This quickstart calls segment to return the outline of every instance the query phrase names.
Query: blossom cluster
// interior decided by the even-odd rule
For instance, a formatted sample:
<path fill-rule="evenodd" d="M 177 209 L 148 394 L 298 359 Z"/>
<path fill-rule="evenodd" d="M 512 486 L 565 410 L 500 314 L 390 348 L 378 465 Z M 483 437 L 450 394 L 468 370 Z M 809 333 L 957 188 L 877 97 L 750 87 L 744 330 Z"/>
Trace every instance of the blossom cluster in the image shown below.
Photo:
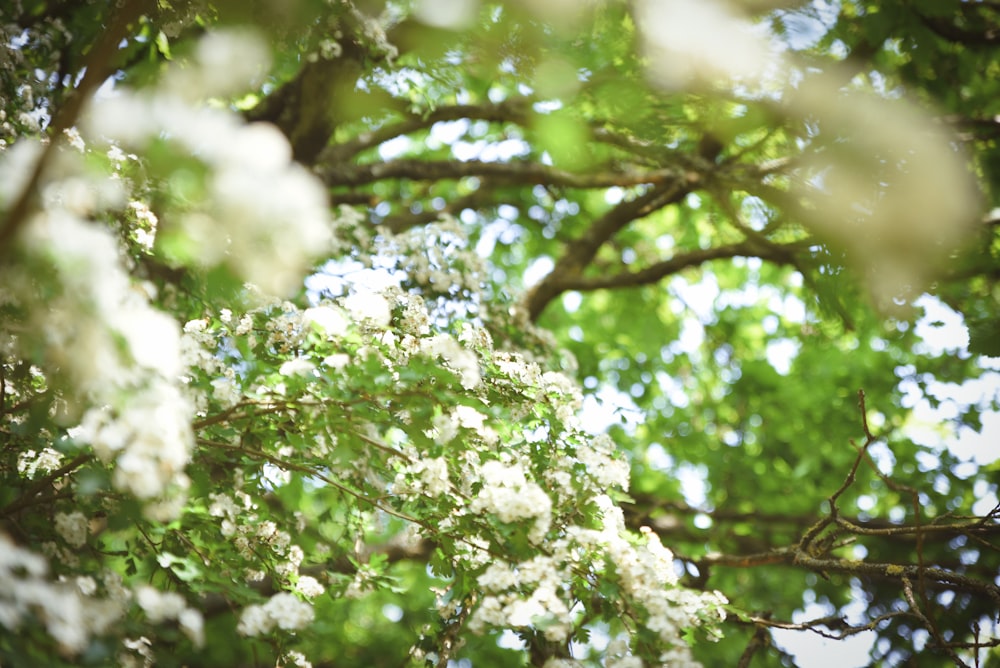
<path fill-rule="evenodd" d="M 586 572 L 596 579 L 614 579 L 623 594 L 615 613 L 643 618 L 643 625 L 661 638 L 664 656 L 685 657 L 684 630 L 721 617 L 722 598 L 680 588 L 672 555 L 649 530 L 637 536 L 627 531 L 620 510 L 605 492 L 628 487 L 628 468 L 610 437 L 580 432 L 577 416 L 581 400 L 579 388 L 563 373 L 545 369 L 517 350 L 495 350 L 491 335 L 473 322 L 457 327 L 455 335 L 439 330 L 420 296 L 390 288 L 381 294 L 359 292 L 301 309 L 290 303 L 270 299 L 241 314 L 230 312 L 187 324 L 189 373 L 201 374 L 205 393 L 211 385 L 207 379 L 223 370 L 218 354 L 228 342 L 241 341 L 250 356 L 276 355 L 274 377 L 244 372 L 242 393 L 223 402 L 219 396 L 202 398 L 202 406 L 311 404 L 332 391 L 330 383 L 351 382 L 352 369 L 378 369 L 390 384 L 382 389 L 369 378 L 365 393 L 403 392 L 406 370 L 437 365 L 453 378 L 454 404 L 440 404 L 421 422 L 414 422 L 416 405 L 397 412 L 402 428 L 365 427 L 362 437 L 384 443 L 374 456 L 348 470 L 334 467 L 329 445 L 313 445 L 302 450 L 272 442 L 266 449 L 275 457 L 314 462 L 361 486 L 388 474 L 378 494 L 388 493 L 404 507 L 417 502 L 429 524 L 416 531 L 448 546 L 454 567 L 474 574 L 482 597 L 468 621 L 471 631 L 539 628 L 550 640 L 566 640 L 582 615 L 576 602 L 591 597 L 575 573 Z M 221 520 L 220 530 L 249 562 L 261 558 L 249 546 L 270 545 L 281 560 L 290 540 L 279 530 L 272 536 L 250 496 L 238 494 L 212 494 L 208 512 Z M 283 630 L 265 604 L 245 608 L 240 631 L 250 636 Z M 281 576 L 282 568 L 265 567 L 290 589 L 308 598 L 323 587 L 304 576 Z M 363 565 L 343 594 L 352 598 L 378 589 L 377 575 Z M 501 536 L 513 531 L 527 541 L 522 548 L 505 552 Z M 577 523 L 587 507 L 600 528 Z M 284 597 L 280 600 L 304 611 L 309 600 Z M 440 602 L 444 617 L 454 613 L 454 596 Z M 296 409 L 299 423 L 311 410 L 299 405 Z M 493 397 L 505 397 L 500 414 L 493 405 Z M 502 422 L 500 415 L 520 415 L 516 422 Z"/>
<path fill-rule="evenodd" d="M 33 373 L 56 390 L 56 423 L 71 426 L 56 450 L 44 443 L 18 457 L 18 473 L 29 480 L 58 469 L 68 448 L 89 448 L 110 470 L 113 487 L 140 501 L 146 518 L 165 522 L 181 516 L 190 482 L 185 470 L 192 458 L 196 404 L 183 372 L 188 366 L 179 323 L 152 305 L 163 298 L 152 283 L 134 279 L 135 269 L 155 247 L 179 264 L 210 266 L 222 263 L 271 292 L 285 292 L 299 284 L 313 257 L 328 247 L 331 234 L 325 194 L 317 180 L 291 161 L 287 140 L 272 126 L 245 124 L 229 111 L 198 108 L 208 95 L 232 95 L 265 70 L 268 48 L 255 35 L 211 31 L 195 49 L 192 62 L 172 67 L 161 86 L 143 93 L 119 90 L 94 102 L 86 126 L 65 132 L 65 145 L 50 146 L 50 140 L 23 139 L 0 154 L 0 211 L 9 210 L 31 186 L 39 194 L 20 226 L 14 258 L 0 269 L 0 304 L 7 315 L 1 344 L 4 357 L 36 362 Z M 68 653 L 81 652 L 92 635 L 103 633 L 124 613 L 124 602 L 102 608 L 68 584 L 48 584 L 42 558 L 14 547 L 4 537 L 0 552 L 19 562 L 4 571 L 2 626 L 15 629 L 29 609 L 45 621 L 49 632 Z M 152 624 L 173 620 L 196 645 L 203 639 L 201 613 L 185 605 L 180 595 L 144 588 L 135 599 Z M 89 543 L 91 518 L 79 510 L 54 513 L 53 531 L 63 540 L 42 545 L 65 569 L 81 568 L 88 561 L 73 552 Z M 162 221 L 142 199 L 141 193 L 164 185 L 146 180 L 155 172 L 174 185 L 193 173 L 191 156 L 203 166 L 201 187 L 206 194 L 195 208 L 178 204 L 193 194 L 186 190 L 167 204 Z M 287 574 L 304 594 L 316 596 L 320 583 L 296 575 L 302 549 L 286 545 L 282 554 Z M 176 146 L 161 165 L 147 150 L 141 169 L 131 169 L 140 159 L 121 148 L 141 151 L 158 142 Z M 232 368 L 216 386 L 216 397 L 239 394 Z M 28 182 L 42 158 L 47 162 L 36 183 Z M 25 89 L 24 108 L 32 108 L 31 90 Z M 145 643 L 137 641 L 133 650 L 143 656 Z"/>
<path fill-rule="evenodd" d="M 653 533 L 631 534 L 608 493 L 628 488 L 628 466 L 609 437 L 582 432 L 578 416 L 583 400 L 567 359 L 553 363 L 545 335 L 513 314 L 486 317 L 484 265 L 455 218 L 398 233 L 366 233 L 359 212 L 343 207 L 332 222 L 321 185 L 291 160 L 289 145 L 277 130 L 200 104 L 208 95 L 226 96 L 258 81 L 268 54 L 253 34 L 210 32 L 186 67 L 170 66 L 163 86 L 140 92 L 122 90 L 96 101 L 82 133 L 71 132 L 42 180 L 42 204 L 19 236 L 21 263 L 4 268 L 2 304 L 13 304 L 27 331 L 44 333 L 39 342 L 9 334 L 4 352 L 36 361 L 65 397 L 65 447 L 87 446 L 110 470 L 114 489 L 142 503 L 144 519 L 166 536 L 137 529 L 152 553 L 141 566 L 155 575 L 175 565 L 162 546 L 177 533 L 205 565 L 250 584 L 268 580 L 282 591 L 254 603 L 245 589 L 220 591 L 240 611 L 236 630 L 245 637 L 305 634 L 317 615 L 316 601 L 337 576 L 344 577 L 343 599 L 361 599 L 387 585 L 379 566 L 356 561 L 353 577 L 303 573 L 307 530 L 316 532 L 329 508 L 285 505 L 294 488 L 327 489 L 345 511 L 353 536 L 341 536 L 340 552 L 361 557 L 365 540 L 412 536 L 433 541 L 456 580 L 438 608 L 447 621 L 478 594 L 478 602 L 464 612 L 471 632 L 538 631 L 551 641 L 567 641 L 585 619 L 628 617 L 657 634 L 662 657 L 686 660 L 682 632 L 719 614 L 721 598 L 679 587 L 671 554 Z M 204 642 L 204 615 L 189 604 L 197 590 L 167 591 L 145 584 L 129 589 L 104 580 L 102 600 L 95 580 L 50 581 L 42 557 L 13 547 L 0 577 L 13 593 L 0 595 L 0 625 L 14 629 L 33 610 L 68 653 L 76 653 L 130 610 L 151 626 L 175 625 L 194 647 Z M 352 285 L 337 296 L 313 295 L 309 304 L 283 300 L 318 255 L 336 248 L 334 228 L 348 228 L 372 267 L 396 269 L 400 284 L 378 292 Z M 178 299 L 132 277 L 150 257 L 176 265 L 228 269 L 247 284 L 231 304 L 187 300 L 175 308 L 185 325 L 153 307 Z M 87 548 L 114 544 L 89 514 L 66 505 L 52 512 L 55 537 L 44 549 L 66 572 L 87 567 Z M 16 199 L 44 145 L 26 142 L 6 151 L 0 168 L 0 207 Z M 60 466 L 64 453 L 41 445 L 18 460 L 19 475 L 31 479 Z M 81 159 L 91 143 L 107 142 L 112 177 L 88 172 Z M 123 150 L 145 153 L 143 167 L 166 176 L 161 183 L 136 184 L 127 174 L 133 161 Z M 121 640 L 129 661 L 153 657 L 149 634 Z M 621 597 L 588 611 L 608 583 Z M 140 197 L 143 186 L 160 193 L 156 213 Z M 620 666 L 636 665 L 626 646 L 612 658 Z M 512 329 L 532 340 L 533 353 L 511 340 Z M 286 654 L 290 661 L 305 666 L 305 656 Z M 205 470 L 186 470 L 195 456 Z"/>
<path fill-rule="evenodd" d="M 552 519 L 552 500 L 542 487 L 534 482 L 527 480 L 524 469 L 519 463 L 505 464 L 499 461 L 487 461 L 480 466 L 479 475 L 482 481 L 482 487 L 477 496 L 469 506 L 469 511 L 473 513 L 488 512 L 493 514 L 502 522 L 508 523 L 529 518 L 533 523 L 527 534 L 528 540 L 536 544 L 542 541 L 550 528 Z"/>
<path fill-rule="evenodd" d="M 87 119 L 86 132 L 97 138 L 140 151 L 155 142 L 165 142 L 166 165 L 153 165 L 165 169 L 182 168 L 188 177 L 199 170 L 205 172 L 200 182 L 178 179 L 167 189 L 175 195 L 160 225 L 159 233 L 167 236 L 175 261 L 210 267 L 225 264 L 238 276 L 273 294 L 286 294 L 296 288 L 315 257 L 331 245 L 331 225 L 323 185 L 304 168 L 291 160 L 290 143 L 275 126 L 263 123 L 247 124 L 230 111 L 205 107 L 201 102 L 211 96 L 226 97 L 259 83 L 269 64 L 268 46 L 258 35 L 245 31 L 213 31 L 200 41 L 190 62 L 167 71 L 163 84 L 151 92 L 119 91 L 115 96 L 97 101 Z M 185 163 L 196 159 L 198 170 Z"/>
<path fill-rule="evenodd" d="M 183 632 L 198 646 L 204 645 L 204 620 L 201 612 L 187 605 L 186 600 L 179 594 L 175 592 L 162 592 L 146 584 L 137 588 L 135 592 L 136 602 L 150 621 L 156 624 L 166 621 L 176 621 Z"/>
<path fill-rule="evenodd" d="M 82 576 L 70 581 L 52 581 L 49 576 L 49 566 L 43 557 L 15 544 L 4 534 L 0 532 L 0 625 L 13 631 L 33 617 L 39 619 L 64 653 L 73 655 L 85 648 L 91 636 L 104 633 L 124 615 L 130 593 L 121 587 L 120 578 L 108 572 L 103 578 L 106 597 L 96 596 L 98 585 L 91 576 Z"/>
<path fill-rule="evenodd" d="M 263 605 L 249 605 L 242 611 L 237 629 L 239 633 L 248 636 L 256 636 L 267 633 L 276 628 L 286 631 L 293 631 L 302 629 L 309 625 L 314 619 L 314 612 L 312 606 L 288 592 L 279 592 L 273 596 Z"/>
<path fill-rule="evenodd" d="M 310 599 L 323 592 L 321 584 L 312 577 L 298 574 L 304 558 L 302 547 L 292 543 L 291 533 L 280 528 L 272 520 L 262 520 L 256 511 L 257 507 L 249 495 L 237 489 L 232 495 L 221 493 L 210 493 L 209 516 L 220 519 L 219 530 L 221 535 L 231 542 L 239 554 L 252 564 L 258 564 L 262 558 L 271 565 L 273 572 L 284 582 L 296 582 L 296 588 Z M 249 582 L 263 578 L 263 572 L 249 565 L 244 574 Z M 261 548 L 266 548 L 266 555 L 261 554 Z"/>
<path fill-rule="evenodd" d="M 43 347 L 38 364 L 55 379 L 60 379 L 69 416 L 83 414 L 80 427 L 71 432 L 77 443 L 91 445 L 104 462 L 115 464 L 114 485 L 149 501 L 148 514 L 168 518 L 176 515 L 187 481 L 183 470 L 190 457 L 193 435 L 189 427 L 192 411 L 179 392 L 179 328 L 174 320 L 151 306 L 147 293 L 133 285 L 127 271 L 120 243 L 108 229 L 89 220 L 122 202 L 121 183 L 94 175 L 85 170 L 80 149 L 56 151 L 55 166 L 48 171 L 42 186 L 41 209 L 29 219 L 19 239 L 24 261 L 3 268 L 4 283 L 8 286 L 4 301 L 18 307 L 27 330 L 40 332 Z M 41 143 L 25 141 L 8 150 L 0 163 L 0 203 L 9 204 L 27 184 L 24 179 L 45 148 Z M 39 340 L 13 336 L 14 351 L 30 359 L 37 354 Z"/>

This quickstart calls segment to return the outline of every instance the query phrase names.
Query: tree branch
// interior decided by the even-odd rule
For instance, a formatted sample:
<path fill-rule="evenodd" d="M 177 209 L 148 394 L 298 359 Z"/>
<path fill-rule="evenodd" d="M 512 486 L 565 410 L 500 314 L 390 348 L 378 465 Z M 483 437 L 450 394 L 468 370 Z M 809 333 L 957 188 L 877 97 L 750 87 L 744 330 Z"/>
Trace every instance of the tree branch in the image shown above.
<path fill-rule="evenodd" d="M 388 228 L 393 234 L 398 234 L 414 227 L 429 224 L 439 219 L 444 214 L 456 214 L 466 209 L 474 209 L 496 203 L 496 194 L 488 187 L 480 187 L 469 194 L 446 203 L 442 209 L 438 210 L 433 209 L 422 211 L 418 213 L 404 213 L 387 216 L 381 224 Z"/>
<path fill-rule="evenodd" d="M 396 179 L 407 179 L 419 181 L 455 180 L 468 177 L 488 177 L 500 182 L 535 185 L 539 184 L 581 188 L 602 188 L 616 186 L 623 187 L 662 184 L 676 180 L 679 170 L 672 168 L 644 171 L 608 171 L 589 173 L 577 173 L 534 162 L 491 162 L 479 160 L 460 161 L 456 160 L 435 161 L 416 159 L 400 159 L 384 162 L 361 164 L 320 164 L 315 170 L 318 176 L 330 187 L 364 185 L 383 180 Z"/>
<path fill-rule="evenodd" d="M 762 624 L 757 626 L 751 639 L 741 656 L 737 665 L 740 668 L 748 668 L 752 661 L 754 655 L 760 650 L 765 648 L 770 645 L 770 638 L 765 625 Z"/>
<path fill-rule="evenodd" d="M 89 462 L 94 457 L 88 453 L 81 453 L 71 461 L 34 482 L 16 499 L 0 510 L 0 517 L 8 517 L 29 506 L 36 495 L 62 477 Z"/>
<path fill-rule="evenodd" d="M 530 320 L 535 321 L 547 305 L 560 294 L 571 288 L 564 287 L 578 280 L 584 270 L 591 262 L 602 245 L 634 220 L 644 217 L 668 205 L 680 201 L 702 180 L 697 173 L 688 173 L 682 176 L 675 175 L 671 180 L 649 190 L 636 198 L 618 204 L 591 225 L 584 235 L 569 243 L 563 255 L 556 263 L 552 271 L 525 295 L 524 304 Z"/>
<path fill-rule="evenodd" d="M 919 15 L 922 23 L 938 36 L 948 41 L 968 47 L 989 47 L 1000 43 L 1000 28 L 992 26 L 980 31 L 967 30 L 959 27 L 951 22 L 941 18 L 932 18 L 923 15 Z"/>
<path fill-rule="evenodd" d="M 745 242 L 692 251 L 678 255 L 640 270 L 620 273 L 604 276 L 583 276 L 566 280 L 561 284 L 564 290 L 588 291 L 640 286 L 657 282 L 665 277 L 712 260 L 737 257 L 757 257 L 781 264 L 791 264 L 790 255 L 799 245 L 773 246 L 772 250 L 764 250 L 761 245 Z"/>
<path fill-rule="evenodd" d="M 497 104 L 441 106 L 422 115 L 411 114 L 402 121 L 385 125 L 362 133 L 351 139 L 341 143 L 328 146 L 321 152 L 316 162 L 320 169 L 325 165 L 334 165 L 346 162 L 365 150 L 395 138 L 429 128 L 437 123 L 467 119 L 485 120 L 492 122 L 508 122 L 524 125 L 528 119 L 529 99 L 524 97 L 511 97 Z"/>
<path fill-rule="evenodd" d="M 866 631 L 874 631 L 881 622 L 894 618 L 904 616 L 912 616 L 912 613 L 905 611 L 896 611 L 881 615 L 862 625 L 855 626 L 848 624 L 844 617 L 836 615 L 814 619 L 804 622 L 797 623 L 774 620 L 767 616 L 750 616 L 749 621 L 759 627 L 764 627 L 797 631 L 808 631 L 829 639 L 842 640 Z M 831 629 L 837 629 L 840 633 L 831 633 L 820 630 L 821 626 Z"/>

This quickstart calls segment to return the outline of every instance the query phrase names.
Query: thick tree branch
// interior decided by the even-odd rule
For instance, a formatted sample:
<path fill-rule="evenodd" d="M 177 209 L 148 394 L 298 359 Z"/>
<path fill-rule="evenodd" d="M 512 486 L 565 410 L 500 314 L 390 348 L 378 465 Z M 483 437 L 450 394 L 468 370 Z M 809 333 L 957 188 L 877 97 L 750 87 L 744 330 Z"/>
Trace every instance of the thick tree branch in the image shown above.
<path fill-rule="evenodd" d="M 627 225 L 685 197 L 700 181 L 700 175 L 693 173 L 677 176 L 668 182 L 660 185 L 633 199 L 620 203 L 592 224 L 584 235 L 569 243 L 563 255 L 556 263 L 552 271 L 525 296 L 524 304 L 531 321 L 536 320 L 547 305 L 560 294 L 569 289 L 565 285 L 578 279 L 596 255 L 601 246 Z"/>
<path fill-rule="evenodd" d="M 780 264 L 792 264 L 791 255 L 800 246 L 796 245 L 776 246 L 766 249 L 757 244 L 745 241 L 740 243 L 686 252 L 639 270 L 619 273 L 606 276 L 584 276 L 568 279 L 560 285 L 565 290 L 588 291 L 640 286 L 657 282 L 668 276 L 712 260 L 739 257 L 757 257 Z"/>
<path fill-rule="evenodd" d="M 490 162 L 479 160 L 460 161 L 456 160 L 435 161 L 415 159 L 401 159 L 392 161 L 363 164 L 322 164 L 314 170 L 329 187 L 358 186 L 391 179 L 408 179 L 418 181 L 432 181 L 473 177 L 487 177 L 502 183 L 511 183 L 531 185 L 539 184 L 581 188 L 629 187 L 633 186 L 663 184 L 676 180 L 679 170 L 672 168 L 644 171 L 608 171 L 583 173 L 573 172 L 534 162 Z"/>
<path fill-rule="evenodd" d="M 456 214 L 466 209 L 476 209 L 496 203 L 496 193 L 490 187 L 482 187 L 467 195 L 446 203 L 442 209 L 438 210 L 433 209 L 414 213 L 403 213 L 386 217 L 382 224 L 392 232 L 398 234 L 414 227 L 429 224 L 439 219 L 444 214 Z"/>
<path fill-rule="evenodd" d="M 970 30 L 962 28 L 945 19 L 920 15 L 921 22 L 940 37 L 951 42 L 961 44 L 967 47 L 990 47 L 1000 43 L 1000 27 L 994 26 L 985 27 L 981 30 Z"/>
<path fill-rule="evenodd" d="M 395 138 L 429 128 L 437 123 L 467 119 L 483 120 L 500 123 L 509 122 L 524 125 L 528 119 L 529 99 L 522 97 L 514 97 L 497 104 L 469 105 L 455 105 L 439 107 L 423 115 L 410 115 L 402 121 L 386 124 L 380 127 L 364 132 L 347 141 L 329 146 L 322 151 L 316 161 L 318 166 L 341 164 L 353 158 L 363 151 Z"/>

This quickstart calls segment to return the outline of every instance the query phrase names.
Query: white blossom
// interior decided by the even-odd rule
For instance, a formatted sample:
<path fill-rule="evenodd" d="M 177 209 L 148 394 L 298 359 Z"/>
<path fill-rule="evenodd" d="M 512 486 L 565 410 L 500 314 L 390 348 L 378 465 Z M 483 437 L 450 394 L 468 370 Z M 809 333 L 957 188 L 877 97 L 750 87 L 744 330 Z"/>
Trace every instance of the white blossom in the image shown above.
<path fill-rule="evenodd" d="M 325 589 L 316 578 L 308 575 L 300 575 L 295 586 L 296 591 L 309 598 L 314 598 L 324 593 Z"/>
<path fill-rule="evenodd" d="M 55 518 L 55 529 L 66 542 L 73 547 L 78 548 L 83 546 L 86 542 L 89 531 L 89 526 L 87 518 L 79 510 L 68 514 L 62 513 L 56 513 Z"/>
<path fill-rule="evenodd" d="M 307 309 L 303 313 L 303 320 L 318 327 L 328 338 L 337 338 L 342 336 L 346 333 L 349 323 L 343 312 L 338 309 L 328 306 L 320 306 Z"/>
<path fill-rule="evenodd" d="M 167 620 L 175 620 L 187 607 L 185 599 L 179 594 L 175 592 L 162 592 L 148 585 L 142 585 L 135 590 L 136 601 L 150 620 L 155 623 Z"/>
<path fill-rule="evenodd" d="M 316 367 L 314 362 L 304 357 L 297 357 L 283 363 L 279 369 L 279 373 L 284 376 L 308 376 L 314 371 Z"/>
<path fill-rule="evenodd" d="M 112 596 L 102 599 L 84 593 L 94 589 L 89 582 L 54 582 L 47 580 L 48 567 L 44 558 L 16 545 L 4 534 L 0 532 L 0 625 L 14 633 L 29 615 L 42 621 L 46 630 L 66 654 L 77 654 L 83 650 L 92 636 L 104 633 L 125 614 L 124 599 Z"/>
<path fill-rule="evenodd" d="M 449 335 L 445 334 L 439 334 L 428 338 L 421 340 L 421 352 L 432 357 L 440 356 L 453 371 L 459 376 L 462 387 L 466 389 L 475 389 L 481 382 L 481 377 L 477 355 L 462 346 Z"/>
<path fill-rule="evenodd" d="M 46 474 L 56 470 L 61 466 L 64 460 L 64 456 L 59 452 L 51 448 L 47 447 L 40 451 L 30 450 L 23 451 L 18 457 L 17 469 L 20 474 L 29 479 L 34 479 L 39 473 Z"/>
<path fill-rule="evenodd" d="M 381 295 L 370 292 L 363 292 L 350 295 L 344 301 L 344 306 L 355 320 L 375 328 L 384 328 L 389 325 L 391 318 L 391 310 L 388 301 Z"/>
<path fill-rule="evenodd" d="M 538 484 L 526 480 L 524 471 L 519 464 L 509 465 L 493 460 L 482 464 L 481 473 L 484 484 L 478 495 L 469 506 L 472 513 L 487 512 L 495 514 L 500 520 L 507 523 L 527 519 L 535 519 L 534 524 L 528 535 L 529 541 L 539 542 L 550 527 L 552 511 L 552 500 Z"/>

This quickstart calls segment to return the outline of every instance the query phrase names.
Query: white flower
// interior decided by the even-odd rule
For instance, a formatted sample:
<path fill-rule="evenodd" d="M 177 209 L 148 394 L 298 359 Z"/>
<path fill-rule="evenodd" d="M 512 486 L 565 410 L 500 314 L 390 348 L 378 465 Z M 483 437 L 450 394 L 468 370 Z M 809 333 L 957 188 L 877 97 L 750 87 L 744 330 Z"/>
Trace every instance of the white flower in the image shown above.
<path fill-rule="evenodd" d="M 338 353 L 333 355 L 328 356 L 323 360 L 323 364 L 328 367 L 335 370 L 340 370 L 347 366 L 350 361 L 350 356 L 344 353 Z"/>
<path fill-rule="evenodd" d="M 240 620 L 237 627 L 237 632 L 245 636 L 254 637 L 269 632 L 274 626 L 274 621 L 262 605 L 250 605 L 243 610 L 240 616 Z"/>
<path fill-rule="evenodd" d="M 157 372 L 167 379 L 178 375 L 181 367 L 180 350 L 180 330 L 178 324 L 174 319 L 139 302 L 137 297 L 133 291 L 127 305 L 123 304 L 117 316 L 108 320 L 126 341 L 134 361 L 141 366 Z"/>
<path fill-rule="evenodd" d="M 513 569 L 507 564 L 501 561 L 492 563 L 477 579 L 479 586 L 486 590 L 496 592 L 501 592 L 518 584 L 518 579 Z"/>
<path fill-rule="evenodd" d="M 391 309 L 389 303 L 383 296 L 370 292 L 356 293 L 349 296 L 344 300 L 344 306 L 355 320 L 375 328 L 386 328 L 391 322 Z"/>
<path fill-rule="evenodd" d="M 311 308 L 305 310 L 302 315 L 304 322 L 316 325 L 321 330 L 330 338 L 335 338 L 343 336 L 346 332 L 349 324 L 348 320 L 340 310 L 327 306 L 320 306 Z"/>
<path fill-rule="evenodd" d="M 486 416 L 471 407 L 463 405 L 459 405 L 453 409 L 453 413 L 459 425 L 463 427 L 473 429 L 480 432 L 484 429 L 484 423 Z"/>
<path fill-rule="evenodd" d="M 644 666 L 643 662 L 640 658 L 629 655 L 615 658 L 609 658 L 606 664 L 606 668 L 643 668 Z"/>
<path fill-rule="evenodd" d="M 87 519 L 82 512 L 75 511 L 69 514 L 61 513 L 56 513 L 55 518 L 55 527 L 57 532 L 67 543 L 73 547 L 78 548 L 82 547 L 86 542 L 89 531 L 89 524 Z"/>
<path fill-rule="evenodd" d="M 466 389 L 475 389 L 481 382 L 481 378 L 478 359 L 474 353 L 464 348 L 448 334 L 439 334 L 434 336 L 421 340 L 421 352 L 432 357 L 440 356 L 453 371 L 459 376 L 462 387 Z"/>
<path fill-rule="evenodd" d="M 62 464 L 64 457 L 62 454 L 51 448 L 47 447 L 40 451 L 28 450 L 20 454 L 18 458 L 17 468 L 19 473 L 29 479 L 33 479 L 38 472 L 49 473 L 59 468 Z"/>
<path fill-rule="evenodd" d="M 312 361 L 304 357 L 297 357 L 283 363 L 279 369 L 279 373 L 284 376 L 308 376 L 315 370 L 316 366 Z"/>
<path fill-rule="evenodd" d="M 234 333 L 238 336 L 244 336 L 250 333 L 253 328 L 253 318 L 249 315 L 243 315 L 240 319 Z"/>
<path fill-rule="evenodd" d="M 197 319 L 186 322 L 183 328 L 184 332 L 189 334 L 203 332 L 207 329 L 208 323 L 206 319 Z"/>
<path fill-rule="evenodd" d="M 607 488 L 613 486 L 627 490 L 629 485 L 630 471 L 627 462 L 621 459 L 615 459 L 610 456 L 610 448 L 603 447 L 606 443 L 610 443 L 610 438 L 602 434 L 594 439 L 593 443 L 583 445 L 578 448 L 576 454 L 578 459 L 587 466 L 588 471 L 602 488 Z"/>
<path fill-rule="evenodd" d="M 314 613 L 311 605 L 298 599 L 294 594 L 287 592 L 279 592 L 263 605 L 251 605 L 243 610 L 236 630 L 243 635 L 250 636 L 256 636 L 270 631 L 276 627 L 286 630 L 298 630 L 304 628 L 313 621 Z"/>
<path fill-rule="evenodd" d="M 533 518 L 535 522 L 528 534 L 529 541 L 536 543 L 542 540 L 551 526 L 552 502 L 547 493 L 537 484 L 526 480 L 524 470 L 519 464 L 507 465 L 497 461 L 489 461 L 482 466 L 481 473 L 484 484 L 478 495 L 469 506 L 472 513 L 485 512 L 494 513 L 501 521 L 507 523 Z"/>
<path fill-rule="evenodd" d="M 287 650 L 285 653 L 285 659 L 289 664 L 297 666 L 300 668 L 312 668 L 312 663 L 300 652 L 292 650 Z"/>
<path fill-rule="evenodd" d="M 228 375 L 211 380 L 212 389 L 212 397 L 219 402 L 223 408 L 229 408 L 236 405 L 240 401 L 241 395 L 241 388 L 236 384 L 234 376 Z"/>
<path fill-rule="evenodd" d="M 200 647 L 204 645 L 204 621 L 202 613 L 192 608 L 187 608 L 179 613 L 177 620 L 181 629 L 196 646 Z"/>
<path fill-rule="evenodd" d="M 414 468 L 415 472 L 419 473 L 420 479 L 425 486 L 428 495 L 433 496 L 438 496 L 447 492 L 449 488 L 449 477 L 447 461 L 443 457 L 424 460 L 420 461 Z"/>
<path fill-rule="evenodd" d="M 97 592 L 97 584 L 93 577 L 87 576 L 78 576 L 75 580 L 77 588 L 83 596 L 91 596 Z"/>
<path fill-rule="evenodd" d="M 206 96 L 217 96 L 224 97 L 241 91 L 259 81 L 270 65 L 270 51 L 265 41 L 256 33 L 247 29 L 218 29 L 207 32 L 197 45 L 194 55 L 194 66 L 172 68 L 164 83 L 178 93 L 194 99 Z"/>
<path fill-rule="evenodd" d="M 536 617 L 542 617 L 546 614 L 546 610 L 539 601 L 533 597 L 527 600 L 518 599 L 510 605 L 506 606 L 505 610 L 507 614 L 507 623 L 516 627 L 525 627 L 531 625 L 533 621 Z"/>
<path fill-rule="evenodd" d="M 148 585 L 141 585 L 136 590 L 136 600 L 150 621 L 156 623 L 166 620 L 176 620 L 187 607 L 184 598 L 176 592 L 162 592 Z"/>
<path fill-rule="evenodd" d="M 308 598 L 314 598 L 324 593 L 325 590 L 316 578 L 308 575 L 300 575 L 295 586 L 296 590 Z"/>
<path fill-rule="evenodd" d="M 264 608 L 278 627 L 284 630 L 296 630 L 304 628 L 314 620 L 314 612 L 311 605 L 299 599 L 293 594 L 286 592 L 277 593 L 265 604 Z"/>
<path fill-rule="evenodd" d="M 26 139 L 17 143 L 2 154 L 3 158 L 0 162 L 0 201 L 6 209 L 12 200 L 21 194 L 33 171 L 35 162 L 41 154 L 43 149 L 42 144 L 36 140 Z"/>

